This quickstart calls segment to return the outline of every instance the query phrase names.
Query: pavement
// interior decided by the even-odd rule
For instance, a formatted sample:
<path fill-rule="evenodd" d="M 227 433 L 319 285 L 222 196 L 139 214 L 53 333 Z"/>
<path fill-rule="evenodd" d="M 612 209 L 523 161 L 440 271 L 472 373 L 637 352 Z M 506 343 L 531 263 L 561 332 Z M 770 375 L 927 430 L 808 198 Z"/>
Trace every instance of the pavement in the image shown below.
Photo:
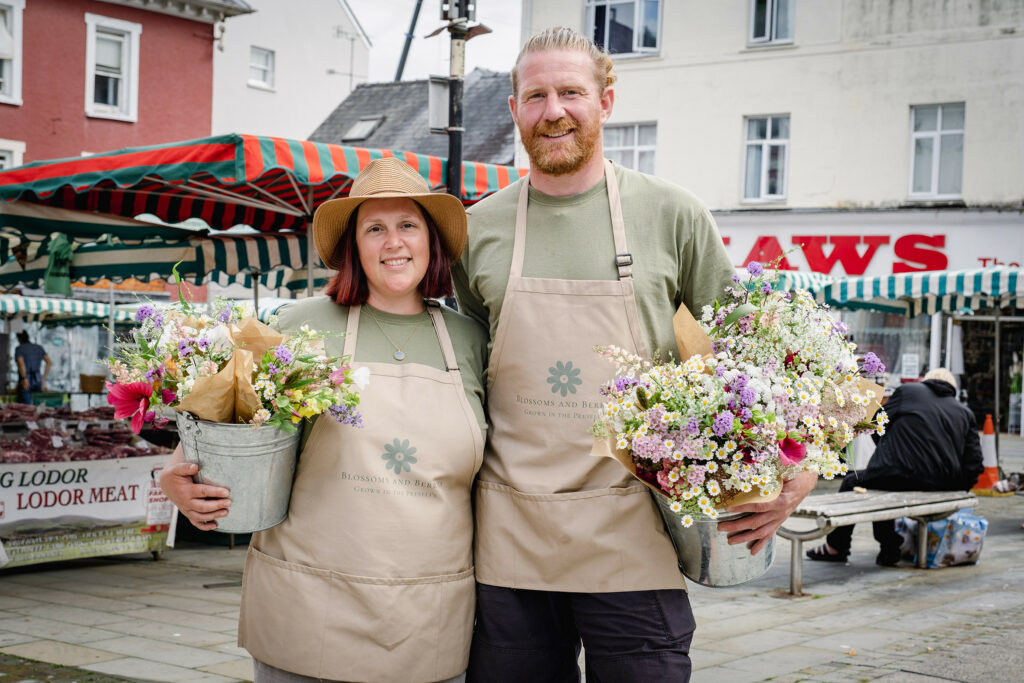
<path fill-rule="evenodd" d="M 976 511 L 990 521 L 980 564 L 922 571 L 907 565 L 884 569 L 873 564 L 877 548 L 868 525 L 858 525 L 847 564 L 804 561 L 804 598 L 788 595 L 789 543 L 777 538 L 775 564 L 762 578 L 739 587 L 711 589 L 691 584 L 690 595 L 698 626 L 691 650 L 694 683 L 773 681 L 880 681 L 888 683 L 935 681 L 993 682 L 1024 681 L 1024 529 L 1024 495 L 980 498 Z M 250 656 L 235 644 L 245 548 L 180 542 L 155 562 L 149 554 L 127 555 L 36 565 L 0 572 L 0 683 L 154 681 L 227 683 L 252 679 Z M 1000 463 L 1005 472 L 1024 472 L 1024 439 L 1000 436 Z M 820 482 L 819 491 L 835 490 L 837 482 Z"/>

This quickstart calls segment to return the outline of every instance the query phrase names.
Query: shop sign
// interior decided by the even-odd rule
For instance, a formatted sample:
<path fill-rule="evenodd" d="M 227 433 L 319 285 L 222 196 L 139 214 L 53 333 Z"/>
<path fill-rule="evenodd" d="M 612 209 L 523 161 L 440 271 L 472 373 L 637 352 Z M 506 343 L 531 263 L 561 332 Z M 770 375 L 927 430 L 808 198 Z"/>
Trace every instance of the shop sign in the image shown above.
<path fill-rule="evenodd" d="M 0 465 L 0 567 L 99 555 L 161 550 L 166 543 L 175 510 L 157 485 L 156 476 L 166 461 L 167 455 L 74 462 L 54 462 Z"/>

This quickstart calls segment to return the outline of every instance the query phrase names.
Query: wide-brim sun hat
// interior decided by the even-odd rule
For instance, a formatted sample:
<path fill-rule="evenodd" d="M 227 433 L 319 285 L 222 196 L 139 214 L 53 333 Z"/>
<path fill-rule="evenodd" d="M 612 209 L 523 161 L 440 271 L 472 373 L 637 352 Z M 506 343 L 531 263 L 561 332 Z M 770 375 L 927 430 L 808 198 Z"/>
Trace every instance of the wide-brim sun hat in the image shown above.
<path fill-rule="evenodd" d="M 394 157 L 385 157 L 371 162 L 361 170 L 353 182 L 349 196 L 328 201 L 320 205 L 314 213 L 312 232 L 315 246 L 322 261 L 331 268 L 338 269 L 336 247 L 347 229 L 352 215 L 362 203 L 369 199 L 404 198 L 414 200 L 431 217 L 438 230 L 441 242 L 453 264 L 460 258 L 467 240 L 467 222 L 465 210 L 460 200 L 449 194 L 431 192 L 427 183 L 419 173 L 406 163 Z"/>

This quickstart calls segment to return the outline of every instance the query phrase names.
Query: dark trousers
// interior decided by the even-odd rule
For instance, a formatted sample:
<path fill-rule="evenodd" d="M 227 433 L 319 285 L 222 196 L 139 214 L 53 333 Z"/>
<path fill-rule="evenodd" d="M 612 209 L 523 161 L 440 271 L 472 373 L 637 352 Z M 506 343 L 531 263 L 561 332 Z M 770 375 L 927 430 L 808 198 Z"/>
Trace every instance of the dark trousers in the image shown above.
<path fill-rule="evenodd" d="M 659 590 L 604 593 L 565 593 L 513 589 L 477 584 L 477 614 L 466 683 L 568 683 L 581 681 L 577 662 L 582 644 L 584 650 L 587 683 L 689 682 L 691 670 L 689 651 L 695 625 L 687 594 L 682 590 Z"/>
<path fill-rule="evenodd" d="M 872 489 L 888 491 L 902 491 L 929 490 L 934 489 L 918 480 L 900 476 L 885 476 L 873 475 L 867 470 L 859 470 L 846 475 L 841 483 L 840 491 L 850 491 L 856 486 Z M 902 538 L 895 530 L 895 520 L 884 520 L 872 523 L 874 539 L 880 543 L 880 554 L 885 557 L 898 559 Z M 841 554 L 848 555 L 850 550 L 854 525 L 848 525 L 836 529 L 826 536 L 827 544 Z"/>

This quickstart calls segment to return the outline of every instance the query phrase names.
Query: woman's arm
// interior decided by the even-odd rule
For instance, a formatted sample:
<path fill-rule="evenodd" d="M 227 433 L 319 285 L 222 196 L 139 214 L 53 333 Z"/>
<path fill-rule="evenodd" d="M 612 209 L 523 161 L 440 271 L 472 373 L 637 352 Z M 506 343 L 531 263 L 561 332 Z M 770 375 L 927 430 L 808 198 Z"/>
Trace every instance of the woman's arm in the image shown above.
<path fill-rule="evenodd" d="M 217 526 L 216 519 L 226 516 L 231 503 L 229 490 L 223 487 L 195 483 L 193 477 L 199 470 L 198 464 L 186 462 L 180 444 L 175 450 L 160 474 L 160 487 L 168 497 L 196 528 L 203 530 L 214 530 Z"/>

